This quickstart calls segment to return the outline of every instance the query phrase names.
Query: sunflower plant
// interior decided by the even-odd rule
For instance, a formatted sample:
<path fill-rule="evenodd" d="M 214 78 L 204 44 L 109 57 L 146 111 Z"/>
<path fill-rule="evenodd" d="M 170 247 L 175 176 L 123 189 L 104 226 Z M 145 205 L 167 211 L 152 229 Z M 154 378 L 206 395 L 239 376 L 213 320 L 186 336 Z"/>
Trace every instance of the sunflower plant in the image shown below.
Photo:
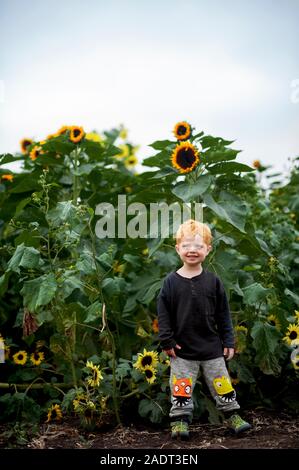
<path fill-rule="evenodd" d="M 138 202 L 149 208 L 152 202 L 169 204 L 202 203 L 204 222 L 209 224 L 213 234 L 213 249 L 204 266 L 221 277 L 228 295 L 239 348 L 231 364 L 241 402 L 282 403 L 294 409 L 296 401 L 297 371 L 294 365 L 294 336 L 297 332 L 299 300 L 298 168 L 296 158 L 286 183 L 261 161 L 250 166 L 237 161 L 239 151 L 234 141 L 206 134 L 187 120 L 175 122 L 168 140 L 157 140 L 150 145 L 154 154 L 142 160 L 143 170 L 136 174 L 136 165 L 142 161 L 138 146 L 129 140 L 127 130 L 122 126 L 101 132 L 87 130 L 81 125 L 65 125 L 38 139 L 32 136 L 22 139 L 19 153 L 0 155 L 0 270 L 0 330 L 8 348 L 0 387 L 15 384 L 0 400 L 0 416 L 8 417 L 2 410 L 34 409 L 39 417 L 45 412 L 41 390 L 49 396 L 49 406 L 62 404 L 62 412 L 82 414 L 102 413 L 101 399 L 105 399 L 105 410 L 115 416 L 117 422 L 134 415 L 137 399 L 139 415 L 154 422 L 162 422 L 169 406 L 169 369 L 159 350 L 156 299 L 165 275 L 180 266 L 172 236 L 166 238 L 158 226 L 157 237 L 100 239 L 95 234 L 98 204 L 108 202 L 117 208 L 119 194 L 126 195 L 127 204 Z M 266 191 L 262 186 L 260 174 L 269 176 L 270 187 Z M 7 168 L 7 164 L 18 161 L 21 166 L 18 174 Z M 276 399 L 267 387 L 268 377 L 276 384 Z M 200 413 L 213 407 L 200 396 Z"/>

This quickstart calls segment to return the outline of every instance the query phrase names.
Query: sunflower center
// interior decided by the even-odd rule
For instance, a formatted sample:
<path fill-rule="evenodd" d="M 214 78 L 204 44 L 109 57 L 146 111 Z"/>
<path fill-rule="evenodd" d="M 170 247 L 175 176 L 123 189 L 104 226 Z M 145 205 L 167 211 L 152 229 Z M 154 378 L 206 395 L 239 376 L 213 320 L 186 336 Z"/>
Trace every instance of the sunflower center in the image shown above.
<path fill-rule="evenodd" d="M 298 336 L 296 331 L 292 331 L 289 336 L 290 339 L 293 340 L 297 338 L 297 336 Z"/>
<path fill-rule="evenodd" d="M 184 125 L 180 125 L 178 128 L 177 133 L 179 135 L 185 135 L 187 131 L 187 129 Z"/>
<path fill-rule="evenodd" d="M 270 323 L 270 325 L 275 326 L 276 326 L 276 324 L 274 320 L 271 320 Z"/>
<path fill-rule="evenodd" d="M 143 357 L 141 362 L 142 364 L 142 366 L 148 366 L 152 364 L 152 357 L 150 356 L 146 356 L 144 357 Z"/>
<path fill-rule="evenodd" d="M 194 163 L 196 159 L 196 157 L 193 149 L 189 148 L 183 148 L 178 151 L 177 156 L 177 162 L 181 168 L 186 169 L 186 168 L 190 168 Z"/>
<path fill-rule="evenodd" d="M 146 377 L 150 379 L 151 378 L 153 377 L 153 372 L 149 369 L 148 368 L 145 372 Z"/>
<path fill-rule="evenodd" d="M 74 137 L 78 137 L 80 135 L 81 131 L 79 129 L 75 129 L 73 133 L 74 135 Z"/>
<path fill-rule="evenodd" d="M 93 380 L 97 380 L 98 374 L 97 375 L 97 371 L 95 368 L 93 371 Z"/>

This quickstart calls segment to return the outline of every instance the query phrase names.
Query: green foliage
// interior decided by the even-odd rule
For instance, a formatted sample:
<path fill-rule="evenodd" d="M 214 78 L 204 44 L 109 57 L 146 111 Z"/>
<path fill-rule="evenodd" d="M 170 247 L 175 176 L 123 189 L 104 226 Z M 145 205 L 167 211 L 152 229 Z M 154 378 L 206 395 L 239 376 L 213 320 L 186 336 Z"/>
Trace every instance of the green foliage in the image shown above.
<path fill-rule="evenodd" d="M 294 313 L 299 305 L 299 235 L 298 228 L 299 206 L 298 190 L 299 174 L 295 158 L 287 183 L 280 181 L 280 175 L 271 175 L 268 168 L 257 165 L 257 170 L 236 161 L 239 151 L 231 148 L 232 141 L 199 133 L 190 136 L 190 142 L 201 147 L 198 164 L 191 173 L 181 174 L 172 166 L 171 159 L 177 141 L 158 140 L 150 145 L 157 153 L 142 162 L 151 169 L 137 174 L 127 160 L 134 155 L 134 145 L 120 137 L 122 129 L 111 129 L 98 142 L 84 138 L 77 143 L 71 141 L 69 131 L 47 139 L 45 143 L 35 142 L 27 150 L 27 154 L 0 155 L 0 177 L 8 173 L 1 165 L 18 160 L 23 166 L 11 181 L 2 177 L 0 187 L 0 331 L 10 349 L 1 380 L 5 384 L 16 383 L 26 387 L 24 393 L 11 391 L 0 398 L 3 419 L 41 419 L 52 402 L 63 402 L 64 412 L 72 412 L 72 403 L 84 381 L 84 369 L 87 359 L 99 365 L 105 376 L 100 388 L 100 397 L 107 397 L 100 410 L 109 409 L 119 420 L 129 401 L 137 398 L 139 415 L 153 422 L 162 422 L 169 408 L 168 365 L 160 358 L 154 383 L 149 383 L 142 372 L 133 367 L 136 355 L 144 349 L 157 350 L 159 346 L 152 324 L 156 316 L 156 298 L 165 275 L 179 266 L 172 237 L 163 235 L 160 225 L 156 224 L 157 238 L 98 238 L 95 231 L 98 218 L 96 206 L 107 201 L 115 207 L 115 231 L 123 230 L 123 223 L 118 224 L 118 194 L 126 195 L 126 204 L 141 202 L 148 209 L 151 203 L 178 204 L 181 209 L 184 202 L 203 203 L 204 220 L 211 227 L 214 238 L 212 251 L 205 262 L 205 268 L 220 276 L 228 293 L 234 326 L 244 328 L 237 336 L 237 354 L 229 367 L 238 379 L 237 391 L 241 401 L 248 402 L 294 405 L 293 388 L 299 376 L 289 360 L 292 349 L 283 339 L 289 324 L 299 321 Z M 196 400 L 198 414 L 206 412 L 211 422 L 219 422 L 219 415 L 210 399 L 200 392 Z M 12 356 L 19 351 L 25 351 L 28 356 L 25 364 L 16 364 Z M 277 381 L 275 397 L 264 385 L 265 378 Z M 33 161 L 28 155 L 35 145 L 42 146 L 43 152 Z M 38 364 L 31 361 L 31 354 L 42 351 L 45 358 Z M 279 322 L 279 328 L 269 324 L 268 315 L 274 315 Z M 264 189 L 261 180 L 262 175 L 269 179 L 269 188 Z"/>

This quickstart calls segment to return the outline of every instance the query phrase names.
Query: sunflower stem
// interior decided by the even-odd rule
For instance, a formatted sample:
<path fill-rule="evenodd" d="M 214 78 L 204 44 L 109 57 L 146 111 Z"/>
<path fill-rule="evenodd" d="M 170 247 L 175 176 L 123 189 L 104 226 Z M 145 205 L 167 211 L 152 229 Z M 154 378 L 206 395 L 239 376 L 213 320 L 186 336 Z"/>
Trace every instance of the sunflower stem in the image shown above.
<path fill-rule="evenodd" d="M 75 151 L 74 152 L 74 166 L 73 185 L 73 203 L 76 207 L 78 204 L 78 174 L 77 176 L 78 161 L 80 153 L 80 147 L 76 147 Z"/>
<path fill-rule="evenodd" d="M 105 327 L 110 338 L 112 351 L 112 391 L 113 389 L 112 395 L 115 415 L 118 424 L 122 425 L 119 414 L 118 405 L 117 395 L 116 372 L 116 347 L 113 335 L 109 327 L 108 322 L 106 318 Z M 97 274 L 97 280 L 99 291 L 99 296 L 101 299 L 103 307 L 105 305 L 105 301 L 104 296 L 102 290 L 102 281 L 104 277 L 100 273 L 96 258 L 96 252 L 95 239 L 94 234 L 91 228 L 91 218 L 88 224 L 91 240 L 92 255 Z M 104 326 L 104 318 L 102 318 L 103 324 Z"/>

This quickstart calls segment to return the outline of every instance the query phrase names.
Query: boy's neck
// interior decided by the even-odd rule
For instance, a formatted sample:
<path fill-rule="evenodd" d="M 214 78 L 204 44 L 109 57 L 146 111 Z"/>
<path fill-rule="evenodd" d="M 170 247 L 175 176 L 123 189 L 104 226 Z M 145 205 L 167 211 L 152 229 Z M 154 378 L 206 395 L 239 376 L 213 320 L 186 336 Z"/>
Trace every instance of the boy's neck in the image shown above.
<path fill-rule="evenodd" d="M 192 277 L 201 274 L 201 273 L 203 269 L 201 263 L 200 264 L 193 266 L 189 266 L 185 264 L 180 268 L 177 271 L 177 273 L 182 275 L 186 277 Z"/>

